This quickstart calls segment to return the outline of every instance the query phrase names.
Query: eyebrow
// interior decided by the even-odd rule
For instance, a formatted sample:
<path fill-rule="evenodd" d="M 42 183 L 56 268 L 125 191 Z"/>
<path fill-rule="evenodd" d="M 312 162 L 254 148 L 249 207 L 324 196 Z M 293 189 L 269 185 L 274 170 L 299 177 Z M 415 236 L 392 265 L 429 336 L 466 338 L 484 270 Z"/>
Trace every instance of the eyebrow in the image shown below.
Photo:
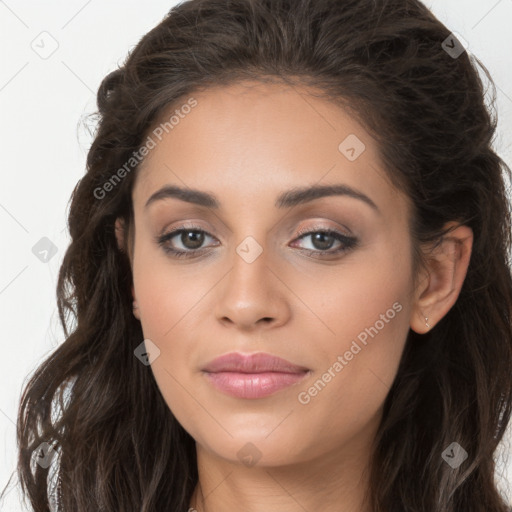
<path fill-rule="evenodd" d="M 280 194 L 275 203 L 275 207 L 280 209 L 289 208 L 312 201 L 319 198 L 331 196 L 346 196 L 360 200 L 379 213 L 377 205 L 367 196 L 361 192 L 353 188 L 346 185 L 338 184 L 340 185 L 318 185 L 292 189 Z M 166 185 L 151 195 L 147 201 L 144 208 L 147 209 L 149 205 L 159 200 L 170 198 L 175 198 L 187 202 L 210 208 L 216 209 L 220 208 L 220 201 L 212 194 L 195 189 L 187 188 L 183 188 L 173 185 Z"/>

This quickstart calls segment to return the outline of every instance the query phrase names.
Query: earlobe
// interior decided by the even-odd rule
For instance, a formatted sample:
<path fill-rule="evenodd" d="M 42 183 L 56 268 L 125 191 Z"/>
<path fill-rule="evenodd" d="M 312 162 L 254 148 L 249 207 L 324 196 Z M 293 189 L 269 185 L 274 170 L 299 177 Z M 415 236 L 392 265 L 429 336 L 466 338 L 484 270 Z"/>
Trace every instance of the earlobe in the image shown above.
<path fill-rule="evenodd" d="M 469 265 L 473 241 L 473 231 L 467 226 L 461 226 L 451 222 L 446 228 L 453 227 L 455 228 L 445 235 L 439 244 L 434 247 L 426 256 L 427 276 L 415 290 L 416 295 L 415 304 L 412 311 L 410 325 L 411 329 L 420 334 L 424 334 L 434 327 L 448 312 L 455 303 L 460 293 Z"/>
<path fill-rule="evenodd" d="M 125 248 L 125 224 L 122 218 L 118 217 L 115 222 L 115 234 L 117 242 L 118 247 L 121 252 L 127 252 Z M 137 303 L 133 283 L 131 288 L 133 301 L 132 306 L 134 316 L 140 321 L 140 316 Z"/>
<path fill-rule="evenodd" d="M 139 315 L 137 300 L 136 302 L 135 297 L 133 285 L 132 286 L 132 296 L 134 299 L 132 304 L 133 314 L 139 321 L 140 319 L 140 313 Z"/>
<path fill-rule="evenodd" d="M 124 222 L 122 218 L 118 217 L 115 222 L 115 233 L 119 250 L 123 252 L 127 252 L 125 250 L 124 235 Z"/>

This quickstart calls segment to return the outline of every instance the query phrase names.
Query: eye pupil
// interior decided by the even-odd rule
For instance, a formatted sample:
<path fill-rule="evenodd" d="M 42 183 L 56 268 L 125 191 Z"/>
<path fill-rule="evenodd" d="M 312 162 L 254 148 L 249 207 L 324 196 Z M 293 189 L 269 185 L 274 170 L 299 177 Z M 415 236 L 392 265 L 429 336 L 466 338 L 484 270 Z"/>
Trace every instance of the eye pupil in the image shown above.
<path fill-rule="evenodd" d="M 184 231 L 181 235 L 181 241 L 183 245 L 192 250 L 200 248 L 204 241 L 204 234 L 196 231 Z M 192 241 L 192 246 L 187 245 L 186 237 L 191 235 Z"/>
<path fill-rule="evenodd" d="M 317 249 L 322 250 L 330 249 L 332 246 L 333 241 L 334 243 L 334 238 L 333 236 L 326 233 L 318 232 L 311 235 L 312 237 L 313 244 Z M 328 242 L 325 242 L 325 236 L 328 240 Z"/>

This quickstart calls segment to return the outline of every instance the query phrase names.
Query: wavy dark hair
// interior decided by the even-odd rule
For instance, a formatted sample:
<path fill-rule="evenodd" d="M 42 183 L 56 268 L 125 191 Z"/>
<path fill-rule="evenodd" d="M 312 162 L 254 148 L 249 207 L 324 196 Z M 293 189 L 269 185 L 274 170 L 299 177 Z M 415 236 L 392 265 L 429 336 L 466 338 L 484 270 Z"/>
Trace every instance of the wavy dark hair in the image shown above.
<path fill-rule="evenodd" d="M 373 446 L 369 502 L 374 512 L 505 512 L 508 508 L 496 485 L 494 455 L 509 422 L 512 402 L 512 281 L 510 268 L 511 218 L 505 183 L 511 171 L 492 148 L 497 124 L 494 83 L 485 66 L 466 50 L 455 56 L 449 48 L 461 48 L 446 27 L 418 0 L 191 0 L 180 3 L 138 43 L 122 65 L 103 79 L 97 94 L 97 126 L 87 158 L 87 171 L 72 192 L 68 223 L 71 239 L 60 270 L 57 288 L 59 316 L 67 339 L 36 369 L 23 389 L 18 415 L 17 436 L 19 454 L 17 470 L 23 492 L 35 512 L 49 511 L 49 483 L 56 478 L 59 511 L 148 512 L 186 512 L 198 479 L 195 442 L 174 417 L 163 398 L 151 371 L 134 357 L 134 349 L 144 340 L 140 323 L 132 314 L 130 255 L 116 245 L 115 219 L 122 218 L 133 245 L 133 211 L 131 195 L 137 167 L 101 199 L 96 192 L 137 151 L 163 114 L 197 91 L 247 80 L 309 86 L 334 103 L 347 107 L 378 141 L 380 156 L 393 183 L 410 197 L 413 205 L 411 238 L 421 260 L 424 244 L 440 241 L 450 220 L 469 226 L 475 233 L 471 260 L 459 298 L 443 319 L 425 336 L 410 330 L 397 374 L 385 402 L 383 417 Z M 453 441 L 459 443 L 470 455 L 461 466 L 453 470 L 440 456 Z M 34 463 L 34 451 L 44 442 L 54 447 L 55 461 L 48 469 Z"/>

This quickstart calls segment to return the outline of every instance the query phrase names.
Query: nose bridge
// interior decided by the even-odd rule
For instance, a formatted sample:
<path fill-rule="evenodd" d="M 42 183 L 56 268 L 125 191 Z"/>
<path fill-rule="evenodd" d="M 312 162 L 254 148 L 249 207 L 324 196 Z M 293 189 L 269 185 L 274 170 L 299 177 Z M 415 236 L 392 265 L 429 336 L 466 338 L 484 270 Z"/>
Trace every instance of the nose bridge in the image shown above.
<path fill-rule="evenodd" d="M 264 241 L 259 236 L 261 243 L 257 241 L 254 236 L 248 234 L 235 248 L 235 254 L 232 261 L 233 265 L 229 276 L 230 284 L 234 291 L 247 297 L 247 300 L 254 300 L 256 296 L 267 293 L 267 286 L 269 286 L 269 274 L 272 274 L 269 269 L 269 254 Z"/>
<path fill-rule="evenodd" d="M 224 321 L 228 319 L 234 323 L 247 328 L 255 325 L 260 319 L 272 319 L 279 322 L 283 321 L 287 311 L 285 298 L 282 294 L 279 281 L 270 269 L 272 259 L 264 241 L 259 242 L 255 236 L 248 235 L 235 248 L 235 253 L 232 260 L 232 266 L 227 276 L 216 306 L 218 319 Z"/>
<path fill-rule="evenodd" d="M 259 236 L 260 242 L 252 235 L 248 235 L 237 245 L 235 251 L 240 259 L 244 261 L 247 265 L 251 265 L 259 259 L 260 261 L 268 258 L 261 257 L 264 252 L 264 246 L 266 246 L 265 242 L 261 239 L 261 235 Z M 237 261 L 236 257 L 234 261 Z"/>

